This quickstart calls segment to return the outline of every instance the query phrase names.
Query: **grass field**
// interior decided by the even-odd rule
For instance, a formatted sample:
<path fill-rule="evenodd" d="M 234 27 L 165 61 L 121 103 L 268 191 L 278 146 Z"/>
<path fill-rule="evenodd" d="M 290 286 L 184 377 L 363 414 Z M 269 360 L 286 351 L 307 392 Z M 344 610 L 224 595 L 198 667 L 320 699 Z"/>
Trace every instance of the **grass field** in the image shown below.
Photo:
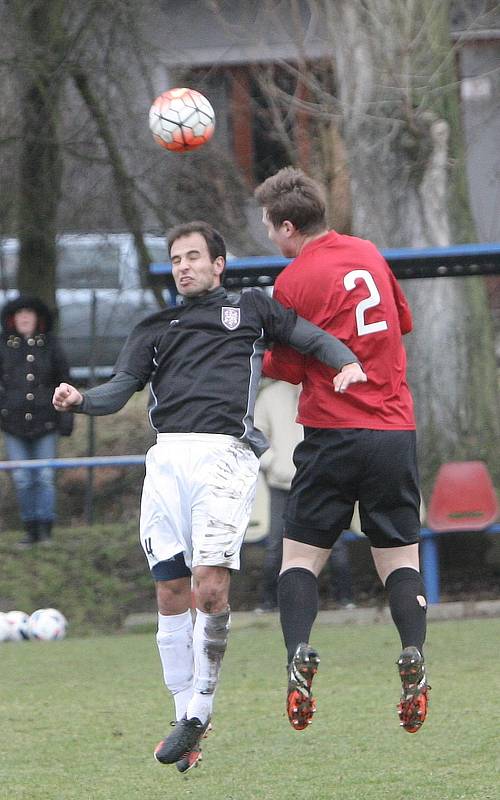
<path fill-rule="evenodd" d="M 498 667 L 499 619 L 433 623 L 429 628 L 427 652 L 432 689 L 429 719 L 418 735 L 409 735 L 399 728 L 395 708 L 400 687 L 394 663 L 399 651 L 392 625 L 316 627 L 314 640 L 323 658 L 317 680 L 318 711 L 313 726 L 304 732 L 293 732 L 284 716 L 283 649 L 277 623 L 232 631 L 214 717 L 214 730 L 205 744 L 203 765 L 184 776 L 152 759 L 155 742 L 167 733 L 172 708 L 162 682 L 153 634 L 145 634 L 0 645 L 0 799 L 7 800 L 156 800 L 200 797 L 204 800 L 383 800 L 497 800 L 499 796 L 500 673 Z"/>

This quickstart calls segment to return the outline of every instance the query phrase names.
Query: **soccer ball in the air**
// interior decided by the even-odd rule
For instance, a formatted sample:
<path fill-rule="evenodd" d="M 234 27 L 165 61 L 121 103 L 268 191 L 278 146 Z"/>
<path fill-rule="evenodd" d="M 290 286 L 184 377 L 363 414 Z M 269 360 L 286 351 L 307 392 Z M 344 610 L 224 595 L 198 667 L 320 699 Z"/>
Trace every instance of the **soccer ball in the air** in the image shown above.
<path fill-rule="evenodd" d="M 30 638 L 38 640 L 57 640 L 65 637 L 67 625 L 67 621 L 63 614 L 58 610 L 54 608 L 43 608 L 33 612 L 29 620 L 29 634 Z"/>
<path fill-rule="evenodd" d="M 213 108 L 207 98 L 196 90 L 188 88 L 174 88 L 159 95 L 152 104 L 149 114 L 149 125 L 155 141 L 166 150 L 181 152 L 190 151 L 198 148 L 205 144 L 213 135 L 215 124 L 215 116 Z"/>
<path fill-rule="evenodd" d="M 11 641 L 21 641 L 29 639 L 29 621 L 30 617 L 27 613 L 17 610 L 6 612 L 4 619 L 8 626 L 8 634 L 7 639 Z"/>

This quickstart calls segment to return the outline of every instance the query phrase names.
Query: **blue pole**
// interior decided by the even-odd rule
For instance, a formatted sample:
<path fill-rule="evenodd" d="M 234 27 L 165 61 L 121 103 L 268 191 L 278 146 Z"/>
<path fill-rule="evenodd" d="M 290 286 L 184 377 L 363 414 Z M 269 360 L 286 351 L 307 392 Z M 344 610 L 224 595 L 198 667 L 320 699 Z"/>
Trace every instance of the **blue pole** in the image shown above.
<path fill-rule="evenodd" d="M 440 581 L 439 558 L 437 535 L 428 529 L 421 529 L 421 561 L 428 604 L 437 604 L 440 600 Z"/>
<path fill-rule="evenodd" d="M 144 465 L 145 459 L 145 455 L 125 455 L 123 456 L 101 456 L 69 458 L 39 459 L 11 461 L 0 461 L 0 471 L 10 471 L 21 468 L 26 469 L 38 469 L 44 467 L 50 467 L 60 469 L 87 467 L 117 466 Z"/>

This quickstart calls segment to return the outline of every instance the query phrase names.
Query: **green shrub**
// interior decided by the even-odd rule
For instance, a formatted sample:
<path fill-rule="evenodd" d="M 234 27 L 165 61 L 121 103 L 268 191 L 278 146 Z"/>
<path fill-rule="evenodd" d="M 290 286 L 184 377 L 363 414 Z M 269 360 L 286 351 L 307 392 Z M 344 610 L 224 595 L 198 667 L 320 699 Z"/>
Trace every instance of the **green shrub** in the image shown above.
<path fill-rule="evenodd" d="M 42 545 L 21 551 L 16 549 L 15 544 L 19 536 L 19 532 L 4 532 L 0 540 L 0 610 L 7 611 L 16 608 L 29 613 L 40 607 L 55 607 L 60 609 L 70 621 L 72 633 L 118 630 L 129 613 L 155 610 L 154 586 L 138 541 L 137 524 L 130 524 L 122 526 L 100 525 L 69 529 L 57 527 L 51 546 Z"/>

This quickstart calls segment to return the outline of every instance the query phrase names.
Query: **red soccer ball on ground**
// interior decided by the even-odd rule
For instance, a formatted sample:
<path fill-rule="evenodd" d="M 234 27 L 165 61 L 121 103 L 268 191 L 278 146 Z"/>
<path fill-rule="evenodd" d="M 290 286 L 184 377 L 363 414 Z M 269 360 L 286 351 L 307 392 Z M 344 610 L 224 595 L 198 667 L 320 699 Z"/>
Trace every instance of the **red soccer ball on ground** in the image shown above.
<path fill-rule="evenodd" d="M 159 95 L 152 104 L 149 113 L 149 126 L 155 141 L 162 147 L 170 151 L 183 152 L 194 150 L 205 144 L 213 136 L 215 125 L 215 116 L 213 108 L 207 98 L 196 90 L 188 88 L 174 88 Z"/>

